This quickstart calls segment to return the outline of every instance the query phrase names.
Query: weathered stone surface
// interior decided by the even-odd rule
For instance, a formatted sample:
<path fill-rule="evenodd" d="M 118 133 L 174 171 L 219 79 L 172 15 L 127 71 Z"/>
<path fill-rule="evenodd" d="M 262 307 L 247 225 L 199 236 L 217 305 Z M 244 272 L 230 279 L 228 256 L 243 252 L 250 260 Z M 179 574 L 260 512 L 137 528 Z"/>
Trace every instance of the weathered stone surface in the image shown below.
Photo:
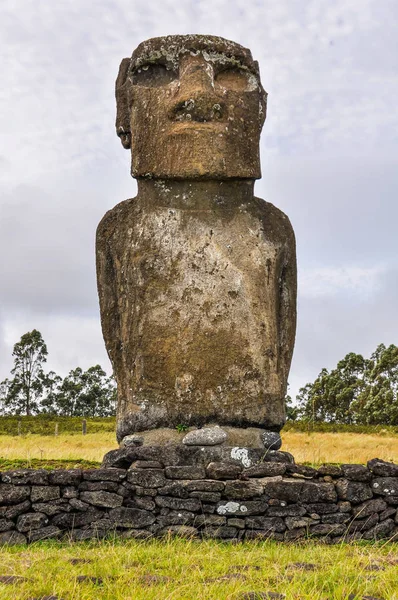
<path fill-rule="evenodd" d="M 147 469 L 143 470 L 139 469 L 140 470 L 129 470 L 127 473 L 127 481 L 133 485 L 143 486 L 149 488 L 159 488 L 163 487 L 168 483 L 164 475 L 163 470 L 157 469 Z"/>
<path fill-rule="evenodd" d="M 191 481 L 185 482 L 185 487 L 188 492 L 196 491 L 215 492 L 222 492 L 225 488 L 225 483 L 221 481 L 201 480 L 199 481 Z"/>
<path fill-rule="evenodd" d="M 185 510 L 193 512 L 197 512 L 201 511 L 201 502 L 197 499 L 193 498 L 183 499 L 173 497 L 163 496 L 156 496 L 155 501 L 156 505 L 160 507 L 170 508 L 174 510 Z"/>
<path fill-rule="evenodd" d="M 203 515 L 196 515 L 194 520 L 195 526 L 199 527 L 204 525 L 216 527 L 214 526 L 222 526 L 226 524 L 227 520 L 225 516 L 215 515 L 207 515 L 201 514 Z"/>
<path fill-rule="evenodd" d="M 78 486 L 82 478 L 82 469 L 70 469 L 68 470 L 57 470 L 51 471 L 48 475 L 49 482 L 51 485 L 74 486 Z"/>
<path fill-rule="evenodd" d="M 26 536 L 19 532 L 14 530 L 10 530 L 5 532 L 0 533 L 0 546 L 5 545 L 23 545 L 27 543 L 27 539 Z"/>
<path fill-rule="evenodd" d="M 49 521 L 48 517 L 44 513 L 29 513 L 19 516 L 17 522 L 17 530 L 23 533 L 28 532 L 32 530 L 38 529 L 47 525 Z"/>
<path fill-rule="evenodd" d="M 157 489 L 159 495 L 172 496 L 179 498 L 189 498 L 189 492 L 187 489 L 187 487 L 180 482 L 173 482 L 168 483 L 163 487 Z"/>
<path fill-rule="evenodd" d="M 129 447 L 142 446 L 144 442 L 144 438 L 141 436 L 133 434 L 124 437 L 121 442 L 121 447 Z"/>
<path fill-rule="evenodd" d="M 286 463 L 268 462 L 263 462 L 265 463 L 260 463 L 248 468 L 243 470 L 243 475 L 247 477 L 273 477 L 279 475 L 283 475 L 286 471 L 287 466 Z"/>
<path fill-rule="evenodd" d="M 232 42 L 211 36 L 174 36 L 149 40 L 138 47 L 131 60 L 123 59 L 117 82 L 117 131 L 125 147 L 132 147 L 132 174 L 138 178 L 138 197 L 121 203 L 107 213 L 97 229 L 97 275 L 103 333 L 118 385 L 118 440 L 138 431 L 181 424 L 199 427 L 210 421 L 222 425 L 279 429 L 285 421 L 284 399 L 295 334 L 296 264 L 294 233 L 286 216 L 275 207 L 253 196 L 254 179 L 259 177 L 259 137 L 265 115 L 265 94 L 260 82 L 258 68 L 249 51 Z M 166 55 L 171 67 L 167 71 L 163 64 Z M 178 258 L 171 249 L 178 248 Z"/>
<path fill-rule="evenodd" d="M 104 513 L 93 507 L 88 510 L 84 512 L 74 513 L 63 513 L 55 515 L 52 519 L 52 524 L 62 529 L 66 529 L 71 530 L 78 528 L 83 527 L 101 519 Z"/>
<path fill-rule="evenodd" d="M 331 464 L 323 464 L 325 465 L 321 465 L 318 469 L 318 474 L 322 476 L 327 476 L 338 477 L 342 476 L 342 472 L 339 466 Z"/>
<path fill-rule="evenodd" d="M 47 502 L 53 500 L 60 499 L 60 488 L 57 486 L 40 486 L 34 485 L 36 486 L 32 486 L 31 492 L 31 496 L 30 496 L 32 503 L 41 502 Z"/>
<path fill-rule="evenodd" d="M 19 504 L 28 498 L 30 494 L 30 487 L 26 486 L 15 486 L 11 484 L 0 484 L 0 504 L 3 505 Z"/>
<path fill-rule="evenodd" d="M 62 499 L 58 499 L 50 502 L 41 503 L 36 503 L 32 505 L 32 509 L 36 512 L 41 512 L 49 516 L 54 516 L 52 515 L 58 514 L 62 512 L 68 512 L 72 509 L 67 500 Z"/>
<path fill-rule="evenodd" d="M 82 500 L 75 498 L 74 498 L 69 501 L 69 505 L 75 510 L 82 511 L 86 511 L 89 507 L 90 505 L 87 503 L 82 501 Z"/>
<path fill-rule="evenodd" d="M 198 429 L 191 431 L 183 438 L 182 443 L 186 445 L 192 446 L 210 446 L 217 445 L 221 444 L 226 441 L 227 437 L 227 433 L 219 427 L 207 427 L 200 429 Z"/>
<path fill-rule="evenodd" d="M 102 468 L 100 469 L 84 470 L 83 475 L 84 480 L 93 481 L 108 481 L 119 482 L 125 479 L 127 474 L 126 470 L 122 469 L 112 468 Z"/>
<path fill-rule="evenodd" d="M 371 478 L 371 473 L 368 468 L 360 464 L 344 464 L 340 466 L 344 477 L 350 480 L 366 482 L 369 482 Z"/>
<path fill-rule="evenodd" d="M 242 472 L 243 466 L 232 463 L 224 463 L 212 462 L 207 466 L 206 470 L 206 474 L 208 478 L 215 479 L 225 479 L 223 480 L 231 479 L 235 479 Z"/>
<path fill-rule="evenodd" d="M 269 450 L 266 454 L 259 462 L 263 460 L 267 462 L 273 462 L 291 464 L 295 462 L 292 454 L 288 452 L 283 451 L 279 451 Z"/>
<path fill-rule="evenodd" d="M 159 461 L 149 460 L 151 461 L 140 460 L 138 460 L 133 462 L 130 468 L 133 469 L 162 469 L 165 465 Z"/>
<path fill-rule="evenodd" d="M 116 482 L 112 481 L 82 481 L 78 488 L 80 492 L 85 491 L 97 491 L 102 490 L 110 492 L 117 492 L 120 484 Z"/>
<path fill-rule="evenodd" d="M 328 514 L 322 515 L 321 519 L 322 523 L 340 524 L 347 523 L 352 519 L 351 515 L 346 514 L 342 513 L 334 513 L 332 514 Z"/>
<path fill-rule="evenodd" d="M 363 534 L 363 539 L 370 540 L 372 539 L 377 540 L 385 538 L 388 538 L 394 529 L 395 525 L 393 519 L 386 519 L 386 520 L 376 525 L 371 529 L 370 529 Z"/>
<path fill-rule="evenodd" d="M 297 504 L 293 504 L 288 506 L 270 506 L 267 511 L 267 516 L 284 517 L 299 517 L 305 515 L 307 511 L 303 506 Z"/>
<path fill-rule="evenodd" d="M 391 462 L 387 462 L 377 458 L 368 461 L 367 466 L 369 470 L 373 472 L 374 475 L 381 477 L 398 477 L 398 464 L 393 463 Z"/>
<path fill-rule="evenodd" d="M 16 485 L 29 485 L 33 484 L 38 485 L 46 485 L 48 482 L 48 471 L 41 469 L 33 470 L 35 469 L 22 469 L 18 470 L 15 470 L 2 473 L 1 478 L 2 483 L 8 483 Z"/>
<path fill-rule="evenodd" d="M 114 522 L 117 527 L 128 528 L 144 528 L 155 522 L 156 517 L 151 513 L 147 511 L 138 509 L 120 507 L 122 508 L 116 508 L 108 512 L 109 518 Z"/>
<path fill-rule="evenodd" d="M 360 482 L 352 481 L 345 479 L 339 479 L 336 484 L 336 490 L 338 494 L 339 499 L 346 500 L 358 504 L 372 498 L 373 495 L 372 490 L 368 484 Z"/>
<path fill-rule="evenodd" d="M 55 539 L 61 537 L 62 531 L 58 527 L 51 525 L 30 531 L 29 531 L 28 535 L 28 539 L 30 543 L 47 539 Z"/>
<path fill-rule="evenodd" d="M 194 492 L 190 492 L 189 496 L 193 498 L 196 498 L 203 502 L 217 502 L 222 499 L 221 498 L 221 493 L 215 492 L 203 492 L 198 491 Z"/>
<path fill-rule="evenodd" d="M 310 503 L 305 505 L 305 507 L 308 513 L 315 513 L 320 515 L 338 512 L 339 508 L 337 504 L 325 503 L 320 502 L 322 503 Z"/>
<path fill-rule="evenodd" d="M 281 533 L 285 531 L 286 527 L 283 519 L 279 517 L 257 516 L 245 518 L 246 526 L 248 529 L 264 530 Z"/>
<path fill-rule="evenodd" d="M 247 499 L 260 496 L 263 492 L 264 487 L 262 483 L 258 481 L 254 480 L 244 481 L 236 480 L 238 481 L 227 481 L 225 485 L 224 496 L 229 499 Z"/>
<path fill-rule="evenodd" d="M 234 500 L 228 501 L 220 501 L 217 505 L 216 511 L 218 515 L 219 514 L 229 516 L 242 516 L 261 515 L 265 513 L 268 509 L 268 505 L 266 501 L 262 499 L 263 500 L 247 500 L 239 502 Z"/>
<path fill-rule="evenodd" d="M 299 501 L 303 503 L 310 502 L 334 502 L 337 498 L 333 484 L 321 482 L 317 483 L 306 481 L 285 479 L 285 480 L 276 482 L 264 480 L 264 493 L 268 496 L 288 501 L 293 503 Z"/>
<path fill-rule="evenodd" d="M 115 508 L 121 506 L 123 501 L 123 498 L 115 493 L 103 491 L 84 492 L 80 493 L 80 500 L 89 504 L 100 507 L 107 508 Z"/>
<path fill-rule="evenodd" d="M 67 486 L 62 489 L 62 496 L 64 499 L 68 499 L 77 498 L 78 496 L 78 491 L 76 487 L 74 486 Z"/>
<path fill-rule="evenodd" d="M 165 515 L 161 515 L 156 518 L 156 522 L 160 524 L 162 528 L 163 527 L 174 525 L 190 525 L 194 523 L 197 516 L 195 513 L 184 510 L 171 510 Z"/>
<path fill-rule="evenodd" d="M 279 450 L 282 445 L 282 440 L 280 435 L 278 432 L 270 431 L 265 431 L 261 434 L 261 438 L 265 448 L 269 450 Z"/>
<path fill-rule="evenodd" d="M 14 529 L 14 522 L 11 520 L 3 518 L 0 518 L 0 532 L 3 532 L 12 529 Z"/>
<path fill-rule="evenodd" d="M 205 470 L 203 467 L 183 466 L 170 466 L 165 468 L 165 474 L 167 478 L 174 479 L 199 480 L 205 478 Z"/>
<path fill-rule="evenodd" d="M 29 511 L 31 504 L 29 500 L 25 500 L 25 501 L 19 504 L 12 505 L 10 506 L 6 506 L 0 507 L 0 516 L 7 519 L 13 519 L 21 514 Z"/>
<path fill-rule="evenodd" d="M 382 477 L 376 478 L 372 481 L 372 489 L 375 494 L 386 496 L 398 496 L 398 477 Z"/>
<path fill-rule="evenodd" d="M 315 478 L 318 474 L 317 470 L 311 467 L 304 465 L 290 464 L 286 464 L 286 474 L 290 476 L 302 476 L 302 478 Z"/>
<path fill-rule="evenodd" d="M 109 451 L 104 457 L 102 463 L 102 468 L 119 468 L 126 469 L 130 468 L 131 464 L 136 460 L 135 447 L 127 447 Z"/>
<path fill-rule="evenodd" d="M 377 499 L 368 500 L 360 504 L 353 507 L 352 509 L 352 513 L 354 517 L 364 518 L 372 514 L 384 511 L 387 507 L 386 502 L 380 498 L 375 498 Z"/>
<path fill-rule="evenodd" d="M 308 528 L 310 525 L 314 525 L 318 523 L 320 519 L 314 519 L 310 517 L 306 517 L 302 516 L 303 517 L 288 517 L 285 519 L 285 523 L 288 529 Z"/>

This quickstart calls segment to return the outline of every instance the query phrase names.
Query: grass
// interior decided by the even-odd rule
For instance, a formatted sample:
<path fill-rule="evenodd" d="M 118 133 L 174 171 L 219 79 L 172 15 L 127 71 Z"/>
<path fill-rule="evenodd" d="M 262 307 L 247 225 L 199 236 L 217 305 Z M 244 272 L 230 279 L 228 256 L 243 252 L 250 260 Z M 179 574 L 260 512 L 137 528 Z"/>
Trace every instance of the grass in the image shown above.
<path fill-rule="evenodd" d="M 347 600 L 350 594 L 361 599 L 364 595 L 391 600 L 398 598 L 398 544 L 327 546 L 308 542 L 298 545 L 269 542 L 248 542 L 236 545 L 212 541 L 197 542 L 192 540 L 169 539 L 160 541 L 106 541 L 73 545 L 57 542 L 41 542 L 26 548 L 15 547 L 2 550 L 0 557 L 0 574 L 27 577 L 27 581 L 12 585 L 0 585 L 0 597 L 4 600 L 24 600 L 53 594 L 65 600 L 213 600 L 234 599 L 244 592 L 273 592 L 285 594 L 287 599 L 330 600 Z M 101 578 L 103 583 L 87 582 L 79 583 L 77 577 L 82 576 Z"/>
<path fill-rule="evenodd" d="M 62 434 L 55 436 L 32 434 L 18 436 L 0 435 L 0 470 L 20 467 L 71 468 L 75 466 L 92 467 L 99 464 L 107 451 L 118 447 L 114 432 L 104 432 L 83 434 Z M 283 448 L 295 456 L 296 462 L 317 465 L 327 462 L 342 463 L 366 463 L 369 459 L 377 457 L 386 460 L 398 462 L 398 435 L 388 434 L 329 433 L 319 432 L 306 433 L 290 430 L 282 432 Z"/>
<path fill-rule="evenodd" d="M 238 544 L 170 538 L 165 540 L 138 541 L 130 540 L 111 540 L 94 543 L 40 542 L 27 547 L 0 548 L 0 576 L 20 576 L 28 579 L 14 584 L 0 584 L 0 599 L 5 600 L 26 600 L 51 595 L 65 600 L 233 600 L 246 591 L 285 593 L 286 599 L 345 600 L 352 594 L 354 598 L 368 597 L 398 600 L 398 544 L 394 542 L 328 546 L 316 541 L 307 541 L 302 543 L 248 542 Z M 19 467 L 90 467 L 98 465 L 106 451 L 117 447 L 114 433 L 103 431 L 86 435 L 64 434 L 57 436 L 32 434 L 19 436 L 0 435 L 0 470 Z M 390 432 L 375 434 L 308 432 L 283 431 L 283 448 L 293 453 L 297 461 L 318 464 L 325 462 L 364 462 L 376 456 L 398 462 L 398 436 Z M 78 582 L 78 576 L 99 577 L 103 582 Z"/>

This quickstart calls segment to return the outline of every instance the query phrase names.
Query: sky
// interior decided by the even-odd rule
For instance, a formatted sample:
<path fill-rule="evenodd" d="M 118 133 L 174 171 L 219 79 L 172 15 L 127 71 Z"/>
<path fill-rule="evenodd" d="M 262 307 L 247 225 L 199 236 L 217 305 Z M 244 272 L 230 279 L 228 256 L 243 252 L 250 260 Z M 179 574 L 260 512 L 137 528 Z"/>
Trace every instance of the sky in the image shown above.
<path fill-rule="evenodd" d="M 268 111 L 261 142 L 262 179 L 256 183 L 256 195 L 276 205 L 288 215 L 296 232 L 299 276 L 297 340 L 289 379 L 292 396 L 325 367 L 330 369 L 350 351 L 369 356 L 379 343 L 398 344 L 398 3 L 394 0 L 188 0 L 148 1 L 144 0 L 2 0 L 0 7 L 1 72 L 0 103 L 0 359 L 0 381 L 10 374 L 13 346 L 26 331 L 40 329 L 49 351 L 48 367 L 63 375 L 76 366 L 85 368 L 98 363 L 111 372 L 101 333 L 95 274 L 94 230 L 105 212 L 119 202 L 135 195 L 136 185 L 130 174 L 130 158 L 115 134 L 114 84 L 119 64 L 144 39 L 162 35 L 197 33 L 219 35 L 250 48 L 260 65 L 262 83 L 268 94 Z"/>

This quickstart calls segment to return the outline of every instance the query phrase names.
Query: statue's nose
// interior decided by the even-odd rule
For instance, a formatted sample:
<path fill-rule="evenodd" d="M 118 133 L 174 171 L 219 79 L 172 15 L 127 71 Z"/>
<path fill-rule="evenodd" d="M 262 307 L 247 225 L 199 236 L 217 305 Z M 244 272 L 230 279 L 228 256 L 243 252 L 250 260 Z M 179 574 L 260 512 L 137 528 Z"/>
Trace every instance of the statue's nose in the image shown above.
<path fill-rule="evenodd" d="M 215 93 L 214 88 L 214 81 L 213 66 L 201 56 L 194 57 L 190 55 L 182 58 L 180 63 L 179 76 L 179 87 L 178 92 L 174 98 L 169 115 L 173 120 L 206 122 L 221 119 L 224 112 L 224 106 Z"/>

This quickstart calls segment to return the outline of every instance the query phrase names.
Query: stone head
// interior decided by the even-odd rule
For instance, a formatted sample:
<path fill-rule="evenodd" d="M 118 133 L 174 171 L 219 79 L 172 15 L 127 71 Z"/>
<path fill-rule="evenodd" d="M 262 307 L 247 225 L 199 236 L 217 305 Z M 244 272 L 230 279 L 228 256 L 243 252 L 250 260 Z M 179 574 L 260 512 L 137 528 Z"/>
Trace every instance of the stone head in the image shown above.
<path fill-rule="evenodd" d="M 266 112 L 266 93 L 261 85 L 257 61 L 253 61 L 249 50 L 233 42 L 214 36 L 186 35 L 154 38 L 140 44 L 131 57 L 122 60 L 116 84 L 117 115 L 116 130 L 124 147 L 132 152 L 131 174 L 135 177 L 170 179 L 193 179 L 260 178 L 259 139 Z"/>

